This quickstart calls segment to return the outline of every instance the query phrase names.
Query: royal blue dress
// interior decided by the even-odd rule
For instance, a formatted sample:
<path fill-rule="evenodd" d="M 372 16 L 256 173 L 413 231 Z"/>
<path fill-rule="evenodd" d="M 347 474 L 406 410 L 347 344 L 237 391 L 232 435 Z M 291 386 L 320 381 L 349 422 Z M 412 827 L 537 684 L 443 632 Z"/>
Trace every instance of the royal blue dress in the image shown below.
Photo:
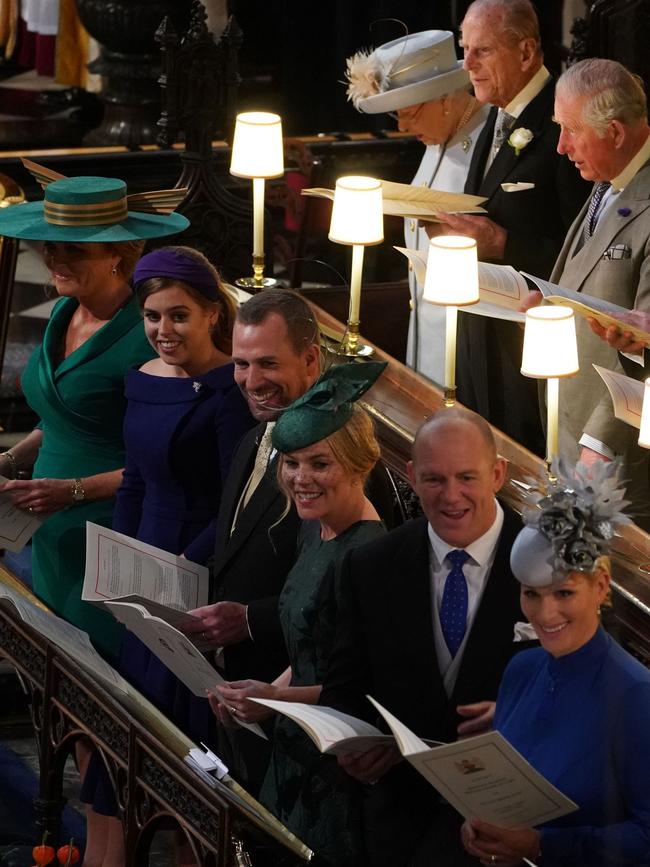
<path fill-rule="evenodd" d="M 126 394 L 128 401 L 124 424 L 126 459 L 123 484 L 118 491 L 113 523 L 113 529 L 175 554 L 184 554 L 188 559 L 204 564 L 214 549 L 214 527 L 222 489 L 234 449 L 244 433 L 255 423 L 233 377 L 233 364 L 227 364 L 195 378 L 180 378 L 152 376 L 139 370 L 130 370 L 126 378 Z M 134 635 L 127 633 L 123 641 L 120 670 L 139 690 L 193 739 L 205 738 L 211 713 L 206 699 L 193 696 Z"/>
<path fill-rule="evenodd" d="M 638 867 L 650 865 L 650 673 L 600 628 L 592 639 L 575 652 L 556 659 L 540 648 L 516 654 L 506 670 L 497 700 L 495 727 L 545 777 L 580 807 L 578 811 L 539 827 L 543 867 Z"/>

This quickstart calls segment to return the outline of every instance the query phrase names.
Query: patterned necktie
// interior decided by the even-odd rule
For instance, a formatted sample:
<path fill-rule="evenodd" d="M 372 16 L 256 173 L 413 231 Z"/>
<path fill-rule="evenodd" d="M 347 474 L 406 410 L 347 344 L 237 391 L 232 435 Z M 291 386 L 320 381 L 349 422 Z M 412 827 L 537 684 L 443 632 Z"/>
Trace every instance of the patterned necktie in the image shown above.
<path fill-rule="evenodd" d="M 448 553 L 445 559 L 451 564 L 451 569 L 446 579 L 439 615 L 441 625 L 444 638 L 452 658 L 456 655 L 465 635 L 468 609 L 468 590 L 465 576 L 463 572 L 463 566 L 470 556 L 465 550 L 455 550 Z"/>
<path fill-rule="evenodd" d="M 266 471 L 272 451 L 272 446 L 271 437 L 275 422 L 268 422 L 259 443 L 252 472 L 243 491 L 236 509 L 230 532 L 233 533 L 240 516 L 247 505 L 262 479 Z"/>
<path fill-rule="evenodd" d="M 492 147 L 486 165 L 486 173 L 507 137 L 516 118 L 499 108 L 494 129 Z"/>
<path fill-rule="evenodd" d="M 611 185 L 609 182 L 598 182 L 592 195 L 585 220 L 584 233 L 584 240 L 587 241 L 592 237 L 595 231 L 599 215 L 599 209 L 603 198 Z"/>

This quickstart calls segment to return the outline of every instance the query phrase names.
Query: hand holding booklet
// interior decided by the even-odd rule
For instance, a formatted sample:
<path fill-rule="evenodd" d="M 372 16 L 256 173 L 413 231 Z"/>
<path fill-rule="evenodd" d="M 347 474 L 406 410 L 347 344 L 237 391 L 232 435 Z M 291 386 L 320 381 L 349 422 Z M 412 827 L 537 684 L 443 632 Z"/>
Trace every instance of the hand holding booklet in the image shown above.
<path fill-rule="evenodd" d="M 401 753 L 464 818 L 478 818 L 502 827 L 534 826 L 573 812 L 578 807 L 543 777 L 496 731 L 448 744 L 426 743 L 372 698 L 368 697 L 391 729 L 393 736 L 388 736 L 370 724 L 331 708 L 263 699 L 250 699 L 289 717 L 302 727 L 321 752 L 331 754 L 362 753 L 380 744 L 397 744 Z"/>
<path fill-rule="evenodd" d="M 539 289 L 545 300 L 553 304 L 559 304 L 568 306 L 576 313 L 585 318 L 594 318 L 604 329 L 614 324 L 621 332 L 632 334 L 635 339 L 650 345 L 650 334 L 642 329 L 632 321 L 629 321 L 630 310 L 602 299 L 559 286 L 536 276 L 521 272 L 524 276 L 531 280 Z"/>
<path fill-rule="evenodd" d="M 206 567 L 91 522 L 87 522 L 86 568 L 81 599 L 103 605 L 132 632 L 197 696 L 204 697 L 208 691 L 224 703 L 213 687 L 226 683 L 224 679 L 202 654 L 198 648 L 212 646 L 190 638 L 178 630 L 192 618 L 186 611 L 207 604 L 209 572 Z M 258 725 L 245 723 L 232 716 L 233 721 L 264 738 L 265 734 Z"/>
<path fill-rule="evenodd" d="M 13 505 L 8 494 L 0 492 L 0 547 L 15 553 L 20 552 L 42 524 L 42 520 L 30 512 Z M 0 476 L 0 484 L 7 482 L 7 478 Z"/>
<path fill-rule="evenodd" d="M 615 417 L 620 420 L 640 430 L 645 386 L 643 381 L 636 380 L 618 372 L 610 370 L 594 364 L 594 368 L 603 380 L 611 396 Z"/>

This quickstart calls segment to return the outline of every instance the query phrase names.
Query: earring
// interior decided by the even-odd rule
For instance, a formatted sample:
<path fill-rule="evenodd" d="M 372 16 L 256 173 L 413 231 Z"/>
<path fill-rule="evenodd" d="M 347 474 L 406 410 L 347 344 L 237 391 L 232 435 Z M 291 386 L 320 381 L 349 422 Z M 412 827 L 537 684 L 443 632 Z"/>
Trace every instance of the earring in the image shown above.
<path fill-rule="evenodd" d="M 117 267 L 115 264 L 111 270 L 111 274 L 112 276 L 116 276 L 117 274 Z"/>
<path fill-rule="evenodd" d="M 601 616 L 601 607 L 602 606 L 598 605 L 596 610 L 598 618 L 599 617 Z"/>

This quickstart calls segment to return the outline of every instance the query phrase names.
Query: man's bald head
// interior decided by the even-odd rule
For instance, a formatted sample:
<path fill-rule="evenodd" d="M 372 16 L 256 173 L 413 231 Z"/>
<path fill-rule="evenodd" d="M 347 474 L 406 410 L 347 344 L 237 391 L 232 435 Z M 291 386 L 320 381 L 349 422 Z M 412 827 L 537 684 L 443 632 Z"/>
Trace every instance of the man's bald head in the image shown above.
<path fill-rule="evenodd" d="M 467 425 L 475 428 L 484 444 L 486 457 L 492 464 L 497 461 L 497 452 L 496 443 L 490 425 L 483 417 L 476 413 L 460 407 L 452 407 L 440 410 L 426 420 L 417 431 L 412 448 L 412 459 L 416 461 L 416 451 L 419 443 L 426 440 L 444 427 L 461 429 Z"/>

